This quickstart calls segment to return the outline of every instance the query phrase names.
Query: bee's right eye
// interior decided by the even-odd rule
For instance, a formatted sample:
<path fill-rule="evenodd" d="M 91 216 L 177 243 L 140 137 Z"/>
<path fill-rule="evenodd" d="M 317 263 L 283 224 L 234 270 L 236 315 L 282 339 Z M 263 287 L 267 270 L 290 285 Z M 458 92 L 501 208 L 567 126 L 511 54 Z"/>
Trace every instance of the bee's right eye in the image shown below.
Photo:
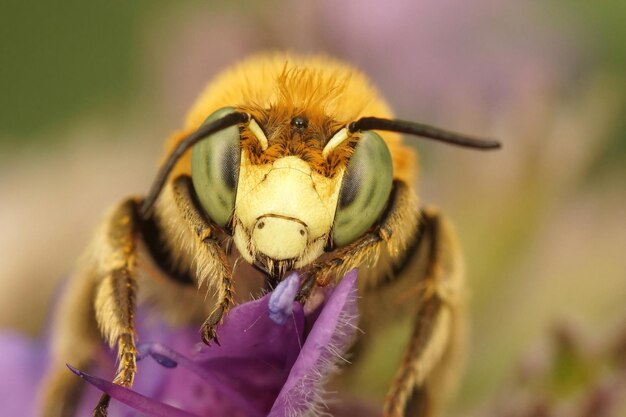
<path fill-rule="evenodd" d="M 362 131 L 361 139 L 350 159 L 343 178 L 339 199 L 335 216 L 333 234 L 333 242 L 336 247 L 342 247 L 354 241 L 365 233 L 376 221 L 381 215 L 387 204 L 392 189 L 393 175 L 393 167 L 391 155 L 383 139 L 375 131 Z"/>
<path fill-rule="evenodd" d="M 240 148 L 240 134 L 239 127 L 235 125 L 207 137 L 193 147 L 191 163 L 192 180 L 195 191 L 202 206 L 212 221 L 223 227 L 227 225 L 233 214 L 239 171 L 241 149 Z M 235 112 L 234 108 L 227 107 L 216 111 L 205 120 L 204 124 L 212 122 L 231 113 Z"/>

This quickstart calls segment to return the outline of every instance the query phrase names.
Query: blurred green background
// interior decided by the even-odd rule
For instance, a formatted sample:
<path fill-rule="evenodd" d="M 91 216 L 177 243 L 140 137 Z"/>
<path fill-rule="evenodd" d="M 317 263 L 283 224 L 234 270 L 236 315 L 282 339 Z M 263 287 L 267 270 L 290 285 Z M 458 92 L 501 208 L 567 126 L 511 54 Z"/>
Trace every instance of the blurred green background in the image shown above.
<path fill-rule="evenodd" d="M 626 323 L 626 5 L 623 1 L 500 2 L 493 0 L 400 1 L 389 4 L 373 0 L 345 2 L 235 1 L 44 2 L 4 0 L 0 5 L 0 286 L 0 325 L 36 334 L 44 322 L 48 302 L 57 282 L 70 270 L 104 208 L 128 194 L 145 192 L 154 174 L 164 138 L 178 127 L 198 92 L 216 72 L 252 52 L 268 49 L 329 53 L 352 63 L 367 72 L 401 117 L 500 138 L 504 144 L 502 152 L 485 155 L 423 143 L 418 144 L 422 169 L 419 187 L 423 202 L 439 206 L 455 222 L 465 251 L 471 295 L 471 339 L 467 370 L 455 409 L 475 409 L 497 394 L 527 352 L 540 349 L 556 324 L 566 321 L 594 340 L 616 331 Z M 382 358 L 370 376 L 390 368 Z"/>

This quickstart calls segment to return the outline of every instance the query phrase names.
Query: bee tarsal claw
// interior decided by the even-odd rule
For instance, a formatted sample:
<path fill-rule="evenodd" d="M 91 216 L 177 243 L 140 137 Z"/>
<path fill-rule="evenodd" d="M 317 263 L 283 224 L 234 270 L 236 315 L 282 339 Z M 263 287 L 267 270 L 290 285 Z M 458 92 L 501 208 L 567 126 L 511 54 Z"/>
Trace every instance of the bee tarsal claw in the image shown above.
<path fill-rule="evenodd" d="M 202 337 L 203 342 L 207 345 L 211 345 L 211 343 L 216 343 L 219 347 L 220 345 L 219 341 L 217 337 L 217 327 L 221 322 L 224 316 L 225 307 L 220 307 L 215 311 L 207 318 L 203 324 L 201 329 Z"/>
<path fill-rule="evenodd" d="M 202 330 L 202 341 L 208 346 L 209 346 L 214 343 L 219 346 L 220 346 L 216 330 L 217 325 L 203 325 Z"/>
<path fill-rule="evenodd" d="M 300 288 L 296 296 L 295 300 L 303 305 L 311 295 L 316 284 L 316 281 L 313 275 L 308 275 L 301 281 Z"/>

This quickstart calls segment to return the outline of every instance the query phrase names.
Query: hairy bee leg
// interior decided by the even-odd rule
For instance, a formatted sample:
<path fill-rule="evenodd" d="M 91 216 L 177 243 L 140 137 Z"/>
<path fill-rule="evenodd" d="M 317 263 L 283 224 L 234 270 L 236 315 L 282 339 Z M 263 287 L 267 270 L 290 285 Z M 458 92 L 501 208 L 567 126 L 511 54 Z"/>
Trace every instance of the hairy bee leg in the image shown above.
<path fill-rule="evenodd" d="M 67 370 L 66 362 L 80 369 L 88 369 L 101 346 L 103 336 L 112 346 L 119 344 L 120 363 L 125 369 L 120 380 L 130 380 L 129 375 L 134 375 L 134 342 L 133 338 L 134 282 L 132 275 L 135 253 L 135 243 L 138 227 L 136 201 L 128 200 L 116 207 L 104 221 L 82 260 L 80 269 L 67 284 L 55 318 L 55 330 L 52 341 L 52 363 L 43 382 L 40 409 L 44 417 L 61 417 L 73 414 L 81 392 L 81 380 Z"/>
<path fill-rule="evenodd" d="M 403 304 L 415 304 L 415 298 L 419 300 L 417 310 L 413 312 L 415 319 L 410 342 L 405 351 L 403 360 L 386 398 L 383 411 L 385 417 L 415 416 L 424 417 L 433 415 L 438 406 L 433 387 L 446 385 L 448 365 L 443 362 L 456 360 L 455 341 L 459 338 L 459 315 L 457 310 L 462 285 L 461 281 L 460 260 L 455 258 L 454 237 L 447 225 L 433 209 L 425 209 L 420 215 L 416 207 L 417 201 L 412 191 L 404 184 L 396 183 L 388 209 L 377 227 L 363 237 L 351 244 L 332 253 L 332 257 L 324 263 L 312 267 L 311 272 L 317 279 L 317 285 L 326 285 L 334 277 L 340 276 L 348 270 L 368 261 L 375 265 L 382 251 L 387 251 L 389 272 L 378 269 L 377 280 L 364 283 L 362 290 L 375 292 L 383 288 L 403 281 L 402 286 L 411 285 L 411 290 L 404 293 Z M 416 274 L 409 271 L 414 263 L 421 263 L 426 262 L 425 269 Z M 421 252 L 425 252 L 426 260 L 414 260 Z"/>
<path fill-rule="evenodd" d="M 113 331 L 117 333 L 117 353 L 119 363 L 113 383 L 126 387 L 132 386 L 137 369 L 136 362 L 136 347 L 134 333 L 134 302 L 136 287 L 134 279 L 124 270 L 115 270 L 101 285 L 102 291 L 107 293 L 106 295 L 99 291 L 96 301 L 96 306 L 99 302 L 98 297 L 105 297 L 109 298 L 119 306 L 120 310 L 117 318 L 119 329 Z M 93 415 L 96 417 L 103 417 L 107 415 L 107 410 L 110 399 L 108 395 L 103 394 L 94 411 Z M 103 307 L 99 310 L 97 306 L 96 314 L 100 311 L 104 314 L 108 314 L 108 307 Z M 104 289 L 104 287 L 116 287 L 113 294 L 109 293 L 110 288 Z M 103 303 L 111 302 L 108 300 L 102 300 Z"/>
<path fill-rule="evenodd" d="M 108 230 L 105 251 L 107 271 L 101 271 L 104 278 L 97 286 L 94 305 L 96 320 L 101 331 L 110 346 L 117 345 L 117 353 L 119 365 L 113 382 L 119 385 L 127 387 L 132 386 L 136 370 L 136 354 L 134 316 L 137 284 L 134 274 L 137 238 L 139 234 L 138 206 L 135 200 L 127 200 L 115 210 L 110 220 Z M 94 416 L 103 417 L 107 415 L 109 398 L 105 393 L 94 410 Z"/>
<path fill-rule="evenodd" d="M 445 379 L 445 372 L 453 359 L 456 341 L 459 337 L 458 330 L 458 313 L 461 282 L 458 259 L 454 259 L 454 252 L 448 250 L 451 243 L 449 233 L 445 228 L 440 217 L 434 210 L 427 209 L 422 212 L 425 239 L 419 238 L 428 244 L 427 264 L 424 275 L 415 286 L 416 293 L 419 294 L 419 307 L 415 316 L 414 329 L 400 366 L 385 400 L 383 411 L 385 417 L 417 416 L 424 417 L 433 415 L 438 408 L 437 396 L 433 387 L 438 383 L 437 379 Z"/>
<path fill-rule="evenodd" d="M 429 394 L 424 385 L 430 373 L 443 354 L 449 337 L 449 313 L 443 306 L 443 301 L 439 297 L 435 296 L 425 301 L 419 310 L 415 324 L 415 328 L 398 372 L 386 397 L 382 416 L 396 417 L 413 415 L 424 416 L 431 415 Z M 417 408 L 420 414 L 414 414 L 409 411 Z"/>
<path fill-rule="evenodd" d="M 176 204 L 183 217 L 197 237 L 196 248 L 198 252 L 198 258 L 205 259 L 208 263 L 202 267 L 198 266 L 198 286 L 206 282 L 210 286 L 215 286 L 217 290 L 218 301 L 215 308 L 201 326 L 202 340 L 207 344 L 213 342 L 220 344 L 215 330 L 221 322 L 224 316 L 232 306 L 234 302 L 234 293 L 231 268 L 224 253 L 215 237 L 213 227 L 205 218 L 197 205 L 194 197 L 191 179 L 184 175 L 176 178 L 173 183 L 173 193 Z"/>

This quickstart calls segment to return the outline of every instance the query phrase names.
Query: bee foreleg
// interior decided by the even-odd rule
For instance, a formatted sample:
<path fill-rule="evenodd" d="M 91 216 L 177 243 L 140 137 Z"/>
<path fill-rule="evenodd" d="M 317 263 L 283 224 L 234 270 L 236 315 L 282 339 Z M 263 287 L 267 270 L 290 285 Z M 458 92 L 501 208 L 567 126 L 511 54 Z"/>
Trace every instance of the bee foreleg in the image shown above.
<path fill-rule="evenodd" d="M 233 296 L 234 292 L 232 280 L 232 272 L 225 255 L 216 238 L 213 227 L 205 217 L 197 205 L 193 194 L 191 178 L 183 175 L 176 178 L 173 183 L 173 193 L 176 204 L 185 221 L 194 232 L 197 238 L 195 243 L 198 283 L 199 287 L 204 283 L 217 289 L 217 301 L 215 307 L 201 327 L 202 339 L 207 345 L 213 341 L 219 344 L 216 332 L 216 328 L 233 304 Z"/>
<path fill-rule="evenodd" d="M 450 314 L 443 302 L 438 296 L 433 296 L 424 302 L 417 314 L 414 330 L 400 367 L 385 400 L 383 416 L 428 416 L 432 414 L 431 394 L 425 386 L 427 379 L 442 357 L 449 339 Z"/>
<path fill-rule="evenodd" d="M 100 271 L 100 275 L 104 277 L 97 285 L 94 304 L 96 320 L 104 337 L 111 347 L 117 345 L 117 350 L 119 365 L 113 382 L 126 387 L 132 386 L 136 370 L 135 322 L 134 324 L 136 290 L 135 267 L 137 237 L 139 232 L 137 210 L 137 203 L 133 200 L 128 200 L 117 208 L 110 219 L 106 233 L 106 243 L 102 251 L 102 258 L 100 264 L 106 270 Z M 94 412 L 94 416 L 106 416 L 109 399 L 108 395 L 103 395 Z"/>
<path fill-rule="evenodd" d="M 456 360 L 461 328 L 461 305 L 462 273 L 452 233 L 439 215 L 432 210 L 425 209 L 422 213 L 423 236 L 419 243 L 427 245 L 425 270 L 413 285 L 418 307 L 415 314 L 413 331 L 400 366 L 385 400 L 383 415 L 387 417 L 414 416 L 424 417 L 433 415 L 439 407 L 441 392 L 447 391 L 445 385 L 449 383 L 449 370 Z M 413 274 L 404 274 L 407 279 Z"/>

